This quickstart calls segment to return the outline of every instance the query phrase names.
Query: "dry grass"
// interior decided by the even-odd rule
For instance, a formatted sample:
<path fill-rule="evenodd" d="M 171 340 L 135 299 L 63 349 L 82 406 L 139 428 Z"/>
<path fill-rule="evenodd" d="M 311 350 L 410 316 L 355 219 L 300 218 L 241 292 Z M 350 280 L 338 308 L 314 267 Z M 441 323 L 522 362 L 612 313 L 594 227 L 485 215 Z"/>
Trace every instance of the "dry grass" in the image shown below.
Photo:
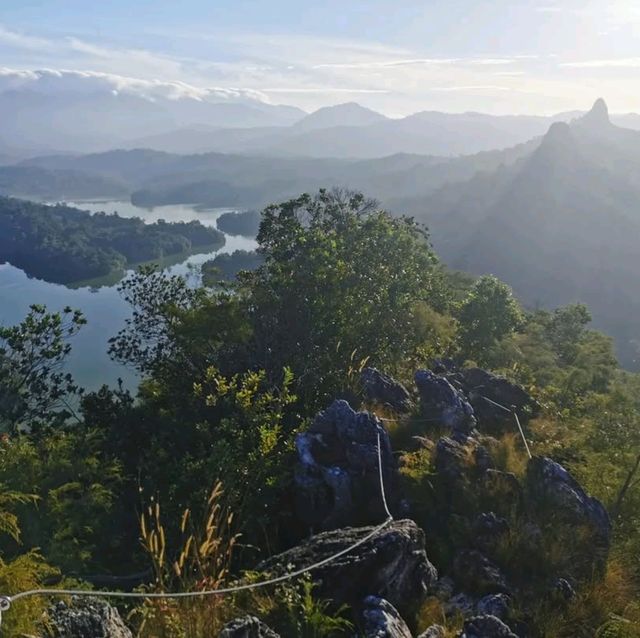
<path fill-rule="evenodd" d="M 160 504 L 156 502 L 151 504 L 141 518 L 141 533 L 143 546 L 151 560 L 155 577 L 153 588 L 154 592 L 179 591 L 201 591 L 222 588 L 228 580 L 230 565 L 238 538 L 233 532 L 233 515 L 223 506 L 223 486 L 218 482 L 211 491 L 203 519 L 195 522 L 190 510 L 186 509 L 180 522 L 180 538 L 175 554 L 171 557 L 167 542 L 167 533 L 162 520 Z M 233 614 L 233 600 L 227 596 L 210 596 L 178 600 L 159 599 L 146 601 L 135 613 L 139 620 L 138 638 L 204 638 L 218 633 L 224 624 Z"/>
<path fill-rule="evenodd" d="M 462 614 L 458 613 L 455 615 L 447 618 L 441 601 L 435 597 L 430 597 L 422 605 L 417 615 L 417 623 L 418 633 L 422 633 L 432 625 L 439 625 L 445 628 L 445 638 L 453 638 L 459 636 L 464 620 Z"/>

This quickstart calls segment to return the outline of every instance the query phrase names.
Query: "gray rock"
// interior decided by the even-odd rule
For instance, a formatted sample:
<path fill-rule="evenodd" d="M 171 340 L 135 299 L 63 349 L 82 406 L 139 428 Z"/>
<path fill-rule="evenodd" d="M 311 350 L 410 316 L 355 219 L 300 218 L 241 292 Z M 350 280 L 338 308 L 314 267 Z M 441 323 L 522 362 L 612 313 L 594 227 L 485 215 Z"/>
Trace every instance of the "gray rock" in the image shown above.
<path fill-rule="evenodd" d="M 445 638 L 446 634 L 445 628 L 440 625 L 432 625 L 417 637 L 420 638 Z"/>
<path fill-rule="evenodd" d="M 385 514 L 380 490 L 377 443 L 380 434 L 382 463 L 386 497 L 392 511 L 396 511 L 399 498 L 397 487 L 397 470 L 387 431 L 377 417 L 366 412 L 355 412 L 346 401 L 340 400 L 334 402 L 328 409 L 318 414 L 308 430 L 296 436 L 296 445 L 298 460 L 294 474 L 294 488 L 296 511 L 302 522 L 311 528 L 327 530 L 352 525 L 371 523 L 385 519 Z"/>
<path fill-rule="evenodd" d="M 494 616 L 502 620 L 508 619 L 511 603 L 511 598 L 503 593 L 486 595 L 478 601 L 476 608 L 477 614 L 481 616 L 486 615 Z"/>
<path fill-rule="evenodd" d="M 455 556 L 453 564 L 453 572 L 454 578 L 459 587 L 463 588 L 467 591 L 481 595 L 495 593 L 508 593 L 509 589 L 505 577 L 499 568 L 477 550 L 462 550 Z"/>
<path fill-rule="evenodd" d="M 479 368 L 469 368 L 458 373 L 454 376 L 459 381 L 472 406 L 481 431 L 499 433 L 513 430 L 516 425 L 512 414 L 496 404 L 516 412 L 522 423 L 539 413 L 540 406 L 522 387 L 509 381 L 503 377 L 495 375 Z"/>
<path fill-rule="evenodd" d="M 70 605 L 63 601 L 59 601 L 50 607 L 47 613 L 47 636 L 51 638 L 132 638 L 132 634 L 123 621 L 117 609 L 102 599 L 79 597 L 73 596 Z"/>
<path fill-rule="evenodd" d="M 451 482 L 455 483 L 465 476 L 469 465 L 469 455 L 467 445 L 451 438 L 447 437 L 442 437 L 436 445 L 436 449 L 434 463 L 436 471 L 446 479 Z"/>
<path fill-rule="evenodd" d="M 364 634 L 363 638 L 412 638 L 411 632 L 405 622 L 397 611 L 394 606 L 384 599 L 374 596 L 368 596 L 364 601 L 364 608 L 362 614 L 363 618 Z"/>
<path fill-rule="evenodd" d="M 591 531 L 591 542 L 597 559 L 600 563 L 605 560 L 610 545 L 611 525 L 607 511 L 600 501 L 588 495 L 580 485 L 562 465 L 544 457 L 534 457 L 527 465 L 526 486 L 528 495 L 541 510 L 546 518 L 550 516 L 572 525 L 583 526 Z"/>
<path fill-rule="evenodd" d="M 501 511 L 509 510 L 521 504 L 523 497 L 523 489 L 518 479 L 513 473 L 492 469 L 487 469 L 483 476 L 483 486 L 485 490 L 492 498 Z"/>
<path fill-rule="evenodd" d="M 422 410 L 426 417 L 437 419 L 444 426 L 450 428 L 455 435 L 463 437 L 471 432 L 476 424 L 473 409 L 462 393 L 452 386 L 447 379 L 436 375 L 428 370 L 418 370 L 415 374 L 415 381 L 419 393 Z"/>
<path fill-rule="evenodd" d="M 369 401 L 377 403 L 390 408 L 399 413 L 405 413 L 409 411 L 413 408 L 413 404 L 410 394 L 404 386 L 389 376 L 379 371 L 375 368 L 367 367 L 362 372 L 360 378 L 365 399 Z"/>
<path fill-rule="evenodd" d="M 489 554 L 493 553 L 503 537 L 509 533 L 510 527 L 508 521 L 504 518 L 498 516 L 493 512 L 486 512 L 478 515 L 472 525 L 472 542 L 475 547 L 481 551 Z"/>
<path fill-rule="evenodd" d="M 226 624 L 220 633 L 218 638 L 279 638 L 281 637 L 255 616 L 247 615 L 243 617 L 235 619 Z"/>
<path fill-rule="evenodd" d="M 433 593 L 436 597 L 442 601 L 445 601 L 449 599 L 453 596 L 455 589 L 455 583 L 450 577 L 446 576 L 439 579 L 434 586 Z"/>
<path fill-rule="evenodd" d="M 477 599 L 465 593 L 458 593 L 445 602 L 443 606 L 445 617 L 460 616 L 466 617 L 474 615 L 477 603 Z"/>
<path fill-rule="evenodd" d="M 401 612 L 412 612 L 435 585 L 438 577 L 436 569 L 429 561 L 426 554 L 424 532 L 411 520 L 393 521 L 378 534 L 350 552 L 313 571 L 312 575 L 319 585 L 318 596 L 333 600 L 336 605 L 347 604 L 355 608 L 366 594 L 384 598 Z M 318 534 L 300 545 L 269 559 L 258 566 L 259 570 L 277 576 L 318 562 L 352 545 L 370 533 L 373 527 L 347 528 Z"/>
<path fill-rule="evenodd" d="M 577 597 L 577 593 L 571 583 L 566 578 L 558 578 L 555 582 L 552 589 L 552 598 L 557 601 L 565 603 L 570 602 Z"/>
<path fill-rule="evenodd" d="M 495 616 L 487 615 L 473 617 L 464 622 L 463 632 L 459 638 L 518 638 L 505 623 Z"/>

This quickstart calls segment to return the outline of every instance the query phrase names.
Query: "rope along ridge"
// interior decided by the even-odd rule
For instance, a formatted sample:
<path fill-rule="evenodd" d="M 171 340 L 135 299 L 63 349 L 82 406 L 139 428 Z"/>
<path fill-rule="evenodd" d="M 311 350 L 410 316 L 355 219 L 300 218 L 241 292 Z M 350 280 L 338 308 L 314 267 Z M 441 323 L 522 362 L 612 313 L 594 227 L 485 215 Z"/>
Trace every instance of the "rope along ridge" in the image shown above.
<path fill-rule="evenodd" d="M 393 517 L 389 510 L 386 498 L 383 475 L 380 432 L 377 431 L 377 446 L 378 470 L 382 502 L 387 518 L 364 537 L 346 548 L 311 565 L 283 575 L 259 582 L 233 586 L 212 590 L 189 592 L 148 593 L 109 591 L 100 590 L 94 591 L 70 589 L 61 589 L 47 588 L 30 590 L 18 593 L 12 596 L 0 596 L 0 629 L 2 625 L 2 613 L 8 611 L 13 603 L 28 597 L 39 596 L 73 596 L 132 599 L 168 599 L 199 598 L 226 594 L 269 586 L 295 578 L 330 563 L 354 550 L 368 541 L 379 533 L 393 521 Z"/>

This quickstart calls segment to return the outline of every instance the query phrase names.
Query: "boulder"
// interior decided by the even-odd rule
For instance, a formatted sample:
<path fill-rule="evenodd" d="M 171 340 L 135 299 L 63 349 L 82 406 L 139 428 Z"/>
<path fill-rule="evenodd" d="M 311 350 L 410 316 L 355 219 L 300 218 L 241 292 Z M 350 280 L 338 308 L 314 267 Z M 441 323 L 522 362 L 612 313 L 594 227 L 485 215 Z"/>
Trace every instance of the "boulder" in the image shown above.
<path fill-rule="evenodd" d="M 352 525 L 372 523 L 384 519 L 385 514 L 380 487 L 377 443 L 380 434 L 382 466 L 387 501 L 392 510 L 396 512 L 399 499 L 397 487 L 397 470 L 388 434 L 378 418 L 367 412 L 355 412 L 345 400 L 337 400 L 326 410 L 318 414 L 308 430 L 297 435 L 296 444 L 298 460 L 294 474 L 294 487 L 296 511 L 301 521 L 309 528 L 327 530 Z"/>
<path fill-rule="evenodd" d="M 418 389 L 422 411 L 426 418 L 432 418 L 451 430 L 456 437 L 464 437 L 472 431 L 476 424 L 473 409 L 462 393 L 455 388 L 446 378 L 438 376 L 429 370 L 418 370 L 415 374 L 415 382 Z"/>
<path fill-rule="evenodd" d="M 459 587 L 467 591 L 481 595 L 495 593 L 509 593 L 505 577 L 499 568 L 480 552 L 476 550 L 462 550 L 455 556 L 453 564 L 453 576 Z"/>
<path fill-rule="evenodd" d="M 500 433 L 507 431 L 512 431 L 515 425 L 511 411 L 516 412 L 523 423 L 540 412 L 540 405 L 520 386 L 509 381 L 505 377 L 498 376 L 479 368 L 468 368 L 454 375 L 456 380 L 460 383 L 473 409 L 481 431 Z"/>
<path fill-rule="evenodd" d="M 579 526 L 590 531 L 590 540 L 599 560 L 605 559 L 610 545 L 611 525 L 607 511 L 600 501 L 588 495 L 580 485 L 562 465 L 548 458 L 534 457 L 528 462 L 526 478 L 526 490 L 531 501 L 546 519 L 550 517 L 573 526 Z"/>
<path fill-rule="evenodd" d="M 483 487 L 486 494 L 501 512 L 509 511 L 521 504 L 523 497 L 523 489 L 518 479 L 515 474 L 494 469 L 487 469 L 482 478 Z"/>
<path fill-rule="evenodd" d="M 553 585 L 551 594 L 551 598 L 556 602 L 567 603 L 573 601 L 578 596 L 573 586 L 568 579 L 562 578 L 558 578 Z"/>
<path fill-rule="evenodd" d="M 502 620 L 508 619 L 511 605 L 511 598 L 503 593 L 486 595 L 478 601 L 476 608 L 477 614 L 481 616 L 488 615 L 494 616 Z"/>
<path fill-rule="evenodd" d="M 409 412 L 413 407 L 413 403 L 410 395 L 406 388 L 391 377 L 379 371 L 376 368 L 368 367 L 362 371 L 360 378 L 363 394 L 366 400 L 390 408 L 396 412 L 401 413 Z"/>
<path fill-rule="evenodd" d="M 101 598 L 90 598 L 74 596 L 69 603 L 61 601 L 54 604 L 48 609 L 45 624 L 47 638 L 133 638 L 133 634 L 124 623 L 117 609 Z"/>
<path fill-rule="evenodd" d="M 464 477 L 472 464 L 473 450 L 467 443 L 462 443 L 452 438 L 446 437 L 442 437 L 437 441 L 434 462 L 435 468 L 439 475 L 443 476 L 448 482 L 456 482 Z"/>
<path fill-rule="evenodd" d="M 279 638 L 281 637 L 255 616 L 247 615 L 246 616 L 235 619 L 226 624 L 220 633 L 218 638 Z"/>
<path fill-rule="evenodd" d="M 364 601 L 364 608 L 362 612 L 364 633 L 362 638 L 412 638 L 411 632 L 405 622 L 395 608 L 387 600 L 374 596 L 368 596 Z"/>
<path fill-rule="evenodd" d="M 443 608 L 446 617 L 460 616 L 465 617 L 474 615 L 477 603 L 477 599 L 465 593 L 459 593 L 454 595 L 444 603 Z"/>
<path fill-rule="evenodd" d="M 463 630 L 460 638 L 518 638 L 505 623 L 495 616 L 487 615 L 481 615 L 469 619 L 464 623 Z"/>
<path fill-rule="evenodd" d="M 318 584 L 318 596 L 330 599 L 338 606 L 346 604 L 356 608 L 364 596 L 371 595 L 384 598 L 402 613 L 413 611 L 433 588 L 438 578 L 437 571 L 427 558 L 424 533 L 411 519 L 392 522 L 375 536 L 358 546 L 348 553 L 312 571 L 311 575 Z M 348 528 L 322 533 L 312 537 L 302 544 L 269 559 L 258 566 L 259 570 L 277 576 L 316 563 L 353 545 L 372 532 L 374 527 Z"/>
<path fill-rule="evenodd" d="M 483 552 L 489 554 L 493 553 L 501 540 L 509 533 L 510 527 L 507 519 L 498 516 L 493 512 L 486 512 L 478 515 L 474 521 L 471 529 L 473 546 Z"/>

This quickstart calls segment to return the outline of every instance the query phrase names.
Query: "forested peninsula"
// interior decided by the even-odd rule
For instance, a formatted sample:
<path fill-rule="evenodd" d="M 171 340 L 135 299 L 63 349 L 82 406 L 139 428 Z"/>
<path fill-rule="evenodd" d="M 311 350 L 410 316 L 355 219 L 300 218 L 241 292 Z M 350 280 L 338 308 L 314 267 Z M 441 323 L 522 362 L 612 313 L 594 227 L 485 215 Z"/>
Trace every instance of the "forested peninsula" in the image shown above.
<path fill-rule="evenodd" d="M 224 243 L 224 235 L 219 231 L 196 222 L 167 223 L 163 221 L 147 225 L 141 218 L 128 218 L 102 213 L 94 214 L 64 205 L 51 206 L 12 198 L 0 197 L 0 263 L 8 262 L 26 272 L 28 276 L 65 284 L 104 276 L 124 270 L 132 264 L 162 259 L 174 255 L 191 252 L 199 248 L 220 248 Z"/>

